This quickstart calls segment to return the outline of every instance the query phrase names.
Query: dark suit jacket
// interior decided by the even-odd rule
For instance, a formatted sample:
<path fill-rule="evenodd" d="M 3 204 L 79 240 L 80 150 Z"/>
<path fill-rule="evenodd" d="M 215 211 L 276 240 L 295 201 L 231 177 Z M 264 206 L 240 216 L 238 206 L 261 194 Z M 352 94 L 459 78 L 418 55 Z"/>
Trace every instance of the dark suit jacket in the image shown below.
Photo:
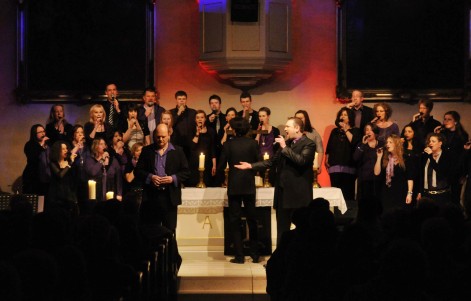
<path fill-rule="evenodd" d="M 365 127 L 367 123 L 371 122 L 372 118 L 373 120 L 375 116 L 372 108 L 368 107 L 363 104 L 361 110 L 362 111 L 361 115 L 360 128 L 362 136 L 364 132 L 364 127 Z M 355 109 L 351 109 L 354 111 L 355 111 Z"/>
<path fill-rule="evenodd" d="M 442 149 L 442 153 L 439 159 L 438 163 L 434 160 L 432 156 L 427 154 L 423 154 L 421 160 L 421 166 L 419 174 L 419 182 L 420 180 L 419 192 L 422 193 L 424 192 L 424 185 L 425 167 L 428 159 L 430 159 L 429 169 L 431 167 L 436 173 L 437 185 L 439 189 L 448 188 L 450 187 L 450 180 L 453 175 L 456 166 L 454 163 L 458 159 L 452 157 L 450 153 Z M 430 190 L 434 188 L 429 187 Z"/>
<path fill-rule="evenodd" d="M 178 117 L 178 108 L 171 109 L 174 124 L 173 125 L 173 129 L 174 131 L 172 137 L 176 144 L 184 148 L 187 157 L 189 157 L 189 150 L 192 143 L 192 140 L 196 132 L 196 123 L 195 118 L 196 114 L 196 110 L 186 107 L 185 111 Z"/>
<path fill-rule="evenodd" d="M 252 114 L 251 112 L 251 117 L 252 117 L 250 121 L 251 129 L 253 130 L 257 130 L 258 127 L 260 122 L 258 114 L 258 111 L 253 110 Z M 239 111 L 237 115 L 241 117 L 243 116 L 243 111 Z M 257 135 L 253 135 L 254 138 Z"/>
<path fill-rule="evenodd" d="M 241 195 L 254 194 L 256 193 L 255 186 L 254 170 L 241 170 L 233 167 L 235 164 L 239 164 L 239 162 L 244 162 L 253 163 L 258 161 L 258 146 L 256 141 L 247 137 L 235 137 L 235 138 L 227 141 L 223 146 L 223 152 L 221 155 L 221 160 L 218 168 L 221 170 L 225 168 L 227 162 L 229 165 L 228 184 L 227 195 Z"/>
<path fill-rule="evenodd" d="M 156 125 L 158 125 L 160 123 L 161 115 L 165 110 L 164 108 L 159 105 L 155 104 L 154 107 L 154 116 L 156 121 Z M 138 107 L 138 120 L 141 121 L 145 122 L 146 126 L 148 123 L 148 117 L 145 116 L 145 109 L 142 104 L 141 106 Z M 150 133 L 151 137 L 153 133 Z"/>
<path fill-rule="evenodd" d="M 170 200 L 172 205 L 176 206 L 182 203 L 181 194 L 181 183 L 188 179 L 190 173 L 189 170 L 188 163 L 182 149 L 178 146 L 174 146 L 175 150 L 168 150 L 165 167 L 165 171 L 167 175 L 176 175 L 179 184 L 176 187 L 173 182 L 168 187 L 170 194 Z M 155 143 L 143 148 L 137 164 L 135 170 L 136 177 L 144 183 L 144 193 L 148 201 L 156 198 L 157 194 L 162 193 L 162 191 L 157 189 L 152 183 L 147 184 L 146 181 L 150 173 L 154 175 L 156 154 L 157 147 Z"/>
<path fill-rule="evenodd" d="M 120 113 L 116 112 L 116 109 L 114 112 L 113 118 L 113 122 L 114 124 L 112 128 L 117 130 L 127 117 L 127 113 L 126 106 L 121 102 L 119 103 Z M 109 123 L 109 119 L 110 109 L 111 104 L 107 99 L 103 104 L 106 114 L 106 123 Z"/>
<path fill-rule="evenodd" d="M 313 197 L 312 185 L 313 181 L 313 162 L 316 148 L 315 143 L 304 135 L 303 137 L 296 143 L 279 150 L 270 160 L 263 161 L 252 164 L 252 168 L 256 170 L 260 170 L 266 167 L 275 168 L 276 175 L 275 182 L 274 208 L 281 209 L 306 207 L 312 201 Z"/>
<path fill-rule="evenodd" d="M 224 135 L 224 127 L 227 123 L 225 114 L 224 114 L 220 112 L 218 115 L 217 120 L 219 120 L 220 124 L 219 132 L 218 130 L 216 133 L 216 119 L 212 122 L 209 121 L 209 119 L 207 119 L 206 124 L 207 126 L 212 128 L 215 130 L 217 139 L 217 145 L 218 151 L 220 150 L 221 142 L 221 140 Z M 210 115 L 209 113 L 208 117 Z"/>

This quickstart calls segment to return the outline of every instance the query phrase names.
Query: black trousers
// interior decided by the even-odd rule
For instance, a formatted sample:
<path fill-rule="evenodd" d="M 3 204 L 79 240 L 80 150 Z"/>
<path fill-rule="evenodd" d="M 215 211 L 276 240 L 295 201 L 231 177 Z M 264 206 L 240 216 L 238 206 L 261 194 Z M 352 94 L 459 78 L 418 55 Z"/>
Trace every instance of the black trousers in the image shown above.
<path fill-rule="evenodd" d="M 143 200 L 141 206 L 140 211 L 140 215 L 142 223 L 147 224 L 154 224 L 161 225 L 165 227 L 175 233 L 177 225 L 177 211 L 178 207 L 173 205 L 171 202 L 169 192 L 168 190 L 163 190 L 156 195 L 154 199 L 147 199 Z"/>
<path fill-rule="evenodd" d="M 347 201 L 353 201 L 355 198 L 355 183 L 356 175 L 352 174 L 337 172 L 335 173 L 331 173 L 329 174 L 332 187 L 336 187 L 341 189 L 344 197 Z"/>
<path fill-rule="evenodd" d="M 292 220 L 292 215 L 295 209 L 296 208 L 276 208 L 277 231 L 277 246 L 279 245 L 283 233 L 289 231 L 291 226 Z"/>
<path fill-rule="evenodd" d="M 249 234 L 251 254 L 256 256 L 258 253 L 258 233 L 256 216 L 255 205 L 255 194 L 251 194 L 247 195 L 229 195 L 228 198 L 229 220 L 234 246 L 235 254 L 238 258 L 244 256 L 242 237 L 242 234 L 240 230 L 242 211 L 242 204 L 243 202 L 247 222 L 249 229 Z"/>

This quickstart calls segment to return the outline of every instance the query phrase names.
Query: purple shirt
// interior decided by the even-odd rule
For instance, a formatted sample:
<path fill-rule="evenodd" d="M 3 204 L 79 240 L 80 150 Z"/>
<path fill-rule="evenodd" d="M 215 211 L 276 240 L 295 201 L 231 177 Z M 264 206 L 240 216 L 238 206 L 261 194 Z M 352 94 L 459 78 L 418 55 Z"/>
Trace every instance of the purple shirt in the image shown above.
<path fill-rule="evenodd" d="M 162 155 L 160 155 L 159 150 L 159 149 L 155 150 L 155 158 L 154 175 L 158 175 L 158 176 L 162 177 L 167 175 L 165 171 L 167 155 L 169 151 L 171 151 L 175 150 L 174 146 L 170 143 L 168 143 L 168 147 Z M 176 176 L 177 175 L 171 175 L 174 184 L 176 188 L 178 185 L 178 180 Z M 153 174 L 149 174 L 146 180 L 146 184 L 150 184 L 151 183 L 151 179 Z"/>

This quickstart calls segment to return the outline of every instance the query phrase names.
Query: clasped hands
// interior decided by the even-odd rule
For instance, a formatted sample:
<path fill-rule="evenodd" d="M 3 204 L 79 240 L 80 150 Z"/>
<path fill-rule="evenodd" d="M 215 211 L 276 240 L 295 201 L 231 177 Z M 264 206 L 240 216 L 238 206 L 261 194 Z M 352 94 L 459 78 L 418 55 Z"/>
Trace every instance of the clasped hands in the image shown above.
<path fill-rule="evenodd" d="M 154 186 L 159 187 L 162 185 L 169 184 L 173 183 L 173 178 L 170 176 L 164 176 L 152 175 L 151 179 Z"/>

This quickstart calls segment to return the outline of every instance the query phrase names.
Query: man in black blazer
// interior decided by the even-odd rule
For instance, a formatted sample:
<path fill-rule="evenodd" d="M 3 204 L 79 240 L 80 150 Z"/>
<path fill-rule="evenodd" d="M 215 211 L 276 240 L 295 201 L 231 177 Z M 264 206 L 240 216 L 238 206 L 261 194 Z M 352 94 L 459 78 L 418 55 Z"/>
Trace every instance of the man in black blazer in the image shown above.
<path fill-rule="evenodd" d="M 228 207 L 230 228 L 232 234 L 235 252 L 235 258 L 230 260 L 233 263 L 244 263 L 244 256 L 242 240 L 240 229 L 242 202 L 243 202 L 249 229 L 251 253 L 250 255 L 255 263 L 259 262 L 258 249 L 258 233 L 255 206 L 255 197 L 256 193 L 254 177 L 254 171 L 249 169 L 245 170 L 234 168 L 234 165 L 242 161 L 250 163 L 258 162 L 258 145 L 256 141 L 245 136 L 251 128 L 248 121 L 241 117 L 236 117 L 230 120 L 230 126 L 235 131 L 236 137 L 226 142 L 223 147 L 223 152 L 221 156 L 221 161 L 218 169 L 224 169 L 229 163 L 228 185 L 227 192 L 229 209 Z"/>
<path fill-rule="evenodd" d="M 352 102 L 351 102 L 345 106 L 350 109 L 354 112 L 355 116 L 355 127 L 358 127 L 361 131 L 362 135 L 364 132 L 364 127 L 375 118 L 374 113 L 372 108 L 363 105 L 363 100 L 364 100 L 362 91 L 357 90 L 352 91 Z"/>
<path fill-rule="evenodd" d="M 141 217 L 145 223 L 152 223 L 162 225 L 175 233 L 177 222 L 177 206 L 182 203 L 181 192 L 181 183 L 187 179 L 190 175 L 188 163 L 181 147 L 172 145 L 169 141 L 170 137 L 167 125 L 163 124 L 159 124 L 154 132 L 154 143 L 143 148 L 135 170 L 136 175 L 144 184 L 143 202 L 141 206 Z"/>
<path fill-rule="evenodd" d="M 259 123 L 260 123 L 259 119 L 258 112 L 251 107 L 252 103 L 252 99 L 250 93 L 246 92 L 242 92 L 240 96 L 240 102 L 243 108 L 244 109 L 238 112 L 238 116 L 240 116 L 248 120 L 253 131 L 258 129 Z M 256 138 L 256 134 L 251 134 L 252 138 Z"/>
<path fill-rule="evenodd" d="M 117 98 L 118 96 L 118 91 L 117 86 L 113 83 L 111 83 L 106 86 L 105 90 L 105 94 L 108 100 L 103 104 L 106 114 L 106 122 L 110 125 L 113 130 L 118 129 L 122 121 L 127 118 L 127 113 L 124 113 L 121 108 Z"/>
<path fill-rule="evenodd" d="M 225 132 L 224 128 L 227 123 L 226 119 L 226 115 L 221 112 L 221 105 L 222 101 L 219 95 L 211 95 L 209 98 L 209 104 L 212 112 L 207 115 L 206 126 L 213 128 L 216 134 L 216 166 L 220 165 L 219 164 L 219 160 L 222 152 L 222 145 L 221 141 L 223 137 Z M 220 186 L 224 181 L 224 171 L 218 169 L 214 178 L 213 186 Z"/>
<path fill-rule="evenodd" d="M 179 90 L 175 93 L 176 107 L 170 110 L 172 114 L 174 123 L 173 128 L 172 141 L 177 145 L 183 148 L 183 150 L 188 161 L 190 157 L 191 153 L 191 147 L 193 144 L 192 140 L 195 134 L 196 130 L 196 123 L 195 118 L 196 114 L 196 110 L 192 109 L 187 106 L 187 92 Z"/>
<path fill-rule="evenodd" d="M 277 243 L 279 243 L 281 238 L 282 233 L 290 229 L 292 213 L 296 208 L 307 207 L 313 198 L 312 181 L 313 183 L 313 163 L 315 152 L 315 143 L 303 134 L 304 128 L 302 120 L 298 118 L 294 117 L 288 120 L 285 126 L 286 139 L 280 136 L 274 139 L 281 147 L 274 156 L 268 160 L 263 161 L 251 164 L 246 161 L 234 166 L 241 169 L 249 169 L 260 170 L 264 168 L 275 168 L 276 173 L 275 182 L 274 207 L 276 211 L 277 225 Z"/>
<path fill-rule="evenodd" d="M 143 105 L 139 107 L 138 112 L 138 120 L 144 123 L 148 126 L 150 133 L 153 133 L 156 127 L 160 122 L 161 118 L 161 114 L 166 110 L 160 106 L 159 102 L 160 96 L 159 92 L 153 87 L 149 87 L 144 90 L 143 96 Z M 153 141 L 153 137 L 151 137 L 152 143 Z"/>

